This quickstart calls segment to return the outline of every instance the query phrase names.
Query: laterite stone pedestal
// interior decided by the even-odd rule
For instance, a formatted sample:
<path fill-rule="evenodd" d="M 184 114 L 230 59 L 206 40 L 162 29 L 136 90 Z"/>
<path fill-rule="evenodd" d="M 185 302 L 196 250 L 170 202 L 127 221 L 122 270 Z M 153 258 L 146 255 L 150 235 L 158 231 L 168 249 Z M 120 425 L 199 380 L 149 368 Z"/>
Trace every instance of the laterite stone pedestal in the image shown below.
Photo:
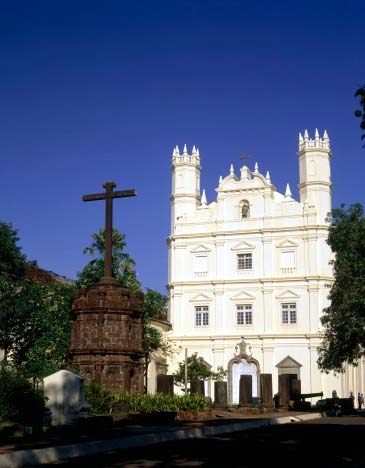
<path fill-rule="evenodd" d="M 131 296 L 128 288 L 116 284 L 115 280 L 109 282 L 101 280 L 101 282 L 78 291 L 75 295 L 72 307 L 73 318 L 71 328 L 71 342 L 69 356 L 71 361 L 86 380 L 94 379 L 98 382 L 107 386 L 113 391 L 120 392 L 143 393 L 144 363 L 142 349 L 142 327 L 141 312 L 143 297 L 142 293 Z"/>

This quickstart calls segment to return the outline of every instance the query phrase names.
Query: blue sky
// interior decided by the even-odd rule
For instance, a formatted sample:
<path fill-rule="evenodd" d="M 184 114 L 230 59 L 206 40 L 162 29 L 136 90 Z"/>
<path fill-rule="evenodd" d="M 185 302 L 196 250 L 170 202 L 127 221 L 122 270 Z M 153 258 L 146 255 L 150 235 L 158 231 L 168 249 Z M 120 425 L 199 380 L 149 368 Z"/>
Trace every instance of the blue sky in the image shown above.
<path fill-rule="evenodd" d="M 261 172 L 270 171 L 272 181 L 281 192 L 289 181 L 296 198 L 298 181 L 297 148 L 298 132 L 308 128 L 312 135 L 315 127 L 328 131 L 332 144 L 333 204 L 364 202 L 363 182 L 365 151 L 361 147 L 359 122 L 352 116 L 356 105 L 354 90 L 365 81 L 364 28 L 365 5 L 363 1 L 263 1 L 253 2 L 225 0 L 60 1 L 2 2 L 0 6 L 0 158 L 1 164 L 0 219 L 11 223 L 19 229 L 23 251 L 41 266 L 72 278 L 89 261 L 81 252 L 90 242 L 90 237 L 104 222 L 103 202 L 82 203 L 81 195 L 99 191 L 104 180 L 115 180 L 119 189 L 136 188 L 139 196 L 116 201 L 114 210 L 115 226 L 127 234 L 128 251 L 137 263 L 138 276 L 143 285 L 164 292 L 167 281 L 167 255 L 165 239 L 169 234 L 172 147 L 177 144 L 199 147 L 203 167 L 201 188 L 206 188 L 209 203 L 213 200 L 219 176 L 227 176 L 231 162 L 238 172 L 242 153 L 251 153 L 251 167 L 257 160 Z"/>

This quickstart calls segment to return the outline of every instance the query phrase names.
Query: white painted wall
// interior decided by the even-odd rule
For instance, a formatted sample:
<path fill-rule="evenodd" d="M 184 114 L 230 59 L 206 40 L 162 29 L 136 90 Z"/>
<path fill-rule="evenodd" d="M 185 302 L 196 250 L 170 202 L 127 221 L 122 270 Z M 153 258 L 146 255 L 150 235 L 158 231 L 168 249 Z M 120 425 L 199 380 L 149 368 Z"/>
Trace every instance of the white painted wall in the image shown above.
<path fill-rule="evenodd" d="M 330 154 L 329 140 L 316 135 L 314 139 L 302 139 L 299 145 L 300 202 L 293 199 L 288 188 L 285 195 L 278 193 L 268 174 L 264 175 L 242 166 L 239 178 L 231 168 L 229 175 L 221 180 L 217 189 L 217 200 L 207 205 L 196 203 L 200 172 L 200 159 L 195 154 L 182 156 L 174 150 L 172 169 L 174 190 L 177 172 L 186 185 L 172 195 L 172 231 L 168 241 L 169 257 L 170 318 L 173 328 L 170 340 L 180 350 L 170 361 L 169 373 L 174 371 L 178 363 L 184 359 L 184 348 L 188 348 L 189 354 L 196 352 L 216 369 L 221 365 L 225 368 L 234 356 L 236 346 L 243 336 L 251 348 L 252 357 L 259 362 L 261 372 L 272 373 L 274 393 L 277 389 L 278 363 L 289 356 L 300 364 L 300 375 L 303 393 L 325 391 L 329 396 L 333 389 L 342 395 L 341 379 L 323 375 L 318 370 L 316 362 L 321 330 L 320 318 L 323 308 L 327 305 L 328 285 L 332 280 L 331 252 L 326 242 L 328 226 L 325 216 L 331 207 Z M 236 325 L 236 308 L 237 304 L 251 304 L 253 312 L 252 325 Z M 281 303 L 297 303 L 297 324 L 282 324 L 281 315 Z M 195 326 L 195 306 L 209 306 L 209 326 Z M 237 270 L 237 254 L 252 254 L 252 270 Z M 196 256 L 206 256 L 207 271 L 196 271 Z M 241 218 L 241 208 L 243 200 L 249 201 L 250 213 L 248 218 Z"/>

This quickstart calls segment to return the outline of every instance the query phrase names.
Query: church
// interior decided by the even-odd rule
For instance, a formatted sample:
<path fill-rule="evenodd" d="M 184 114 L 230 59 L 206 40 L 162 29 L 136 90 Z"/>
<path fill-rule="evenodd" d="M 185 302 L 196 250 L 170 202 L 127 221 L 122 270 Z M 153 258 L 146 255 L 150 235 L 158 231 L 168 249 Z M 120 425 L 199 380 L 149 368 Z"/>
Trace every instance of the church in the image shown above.
<path fill-rule="evenodd" d="M 328 304 L 329 286 L 334 279 L 330 262 L 333 254 L 326 242 L 329 226 L 328 214 L 331 209 L 331 157 L 330 140 L 326 130 L 321 138 L 317 129 L 312 139 L 306 130 L 299 138 L 297 158 L 299 167 L 299 201 L 294 199 L 288 184 L 284 194 L 277 191 L 268 171 L 262 174 L 257 163 L 250 169 L 245 162 L 237 172 L 231 164 L 228 175 L 219 178 L 216 200 L 208 204 L 205 192 L 200 186 L 201 164 L 199 150 L 194 146 L 190 154 L 185 144 L 182 154 L 176 145 L 172 158 L 171 234 L 168 239 L 169 267 L 168 287 L 170 295 L 169 316 L 172 326 L 169 339 L 177 351 L 169 364 L 169 373 L 174 372 L 179 362 L 184 361 L 186 349 L 188 354 L 198 353 L 213 371 L 222 366 L 227 372 L 229 403 L 238 403 L 240 374 L 252 375 L 254 396 L 259 396 L 259 373 L 271 373 L 274 393 L 278 391 L 278 375 L 294 373 L 301 382 L 302 393 L 314 393 L 322 391 L 328 398 L 335 389 L 339 395 L 349 396 L 347 392 L 358 388 L 342 376 L 321 373 L 317 365 L 318 349 L 321 339 L 321 313 Z M 206 382 L 206 393 L 214 398 L 212 382 Z"/>

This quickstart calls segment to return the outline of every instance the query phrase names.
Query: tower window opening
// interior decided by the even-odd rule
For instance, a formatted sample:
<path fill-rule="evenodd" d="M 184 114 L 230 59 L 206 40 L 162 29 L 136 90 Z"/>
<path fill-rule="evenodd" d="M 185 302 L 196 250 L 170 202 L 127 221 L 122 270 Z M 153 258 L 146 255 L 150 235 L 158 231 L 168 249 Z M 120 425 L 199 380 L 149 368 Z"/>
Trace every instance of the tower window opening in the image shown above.
<path fill-rule="evenodd" d="M 248 218 L 250 213 L 250 209 L 249 202 L 246 200 L 245 199 L 242 203 L 241 210 L 241 217 L 244 218 Z"/>

